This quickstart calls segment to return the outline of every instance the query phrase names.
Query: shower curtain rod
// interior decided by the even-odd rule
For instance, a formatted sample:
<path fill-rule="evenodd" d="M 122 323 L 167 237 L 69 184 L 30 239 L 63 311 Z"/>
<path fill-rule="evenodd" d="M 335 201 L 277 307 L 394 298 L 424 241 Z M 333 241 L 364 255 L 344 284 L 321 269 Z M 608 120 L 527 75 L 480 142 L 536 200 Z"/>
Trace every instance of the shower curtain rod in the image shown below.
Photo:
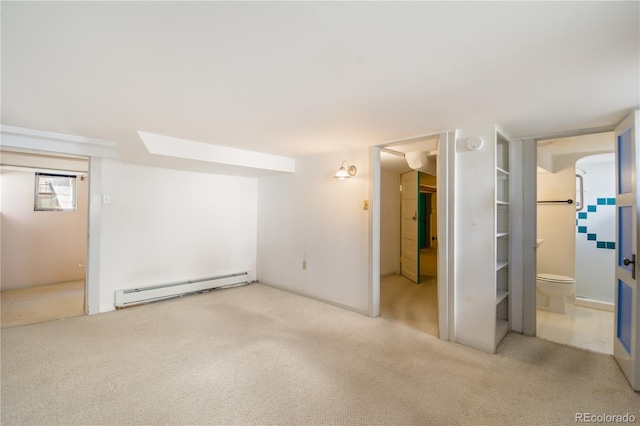
<path fill-rule="evenodd" d="M 571 199 L 567 199 L 569 200 L 563 200 L 545 201 L 537 201 L 538 204 L 555 203 L 560 203 L 573 204 L 573 200 Z"/>

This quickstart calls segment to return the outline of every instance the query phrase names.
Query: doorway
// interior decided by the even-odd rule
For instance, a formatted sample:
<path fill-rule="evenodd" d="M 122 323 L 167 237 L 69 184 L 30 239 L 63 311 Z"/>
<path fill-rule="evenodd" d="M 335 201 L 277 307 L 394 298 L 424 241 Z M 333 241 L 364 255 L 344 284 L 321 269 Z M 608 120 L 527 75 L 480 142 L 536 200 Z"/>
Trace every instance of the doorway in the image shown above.
<path fill-rule="evenodd" d="M 573 293 L 565 297 L 565 310 L 552 309 L 547 295 L 538 288 L 536 292 L 536 333 L 537 337 L 558 343 L 607 354 L 613 354 L 615 276 L 614 271 L 615 237 L 615 198 L 614 135 L 612 131 L 578 136 L 542 140 L 538 141 L 537 218 L 537 236 L 538 240 L 536 273 L 539 279 L 544 274 L 567 278 L 567 282 L 573 281 Z"/>
<path fill-rule="evenodd" d="M 0 297 L 2 305 L 2 328 L 35 323 L 82 315 L 86 312 L 85 304 L 89 197 L 89 167 L 87 158 L 67 156 L 48 155 L 23 151 L 3 151 L 1 174 L 2 196 L 2 270 L 0 280 Z"/>
<path fill-rule="evenodd" d="M 440 337 L 438 287 L 438 262 L 437 241 L 438 237 L 437 180 L 437 161 L 439 137 L 437 136 L 414 142 L 387 146 L 381 154 L 381 196 L 380 315 L 389 320 L 434 336 Z M 405 158 L 406 152 L 420 152 L 423 158 L 417 169 L 412 169 Z"/>

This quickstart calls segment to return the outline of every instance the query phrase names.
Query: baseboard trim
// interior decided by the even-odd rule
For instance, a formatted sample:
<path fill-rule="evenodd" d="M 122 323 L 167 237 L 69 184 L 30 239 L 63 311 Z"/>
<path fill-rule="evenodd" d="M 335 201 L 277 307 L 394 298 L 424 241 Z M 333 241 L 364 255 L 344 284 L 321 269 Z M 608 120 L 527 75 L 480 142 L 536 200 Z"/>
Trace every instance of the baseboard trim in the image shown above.
<path fill-rule="evenodd" d="M 574 305 L 584 307 L 601 310 L 611 312 L 615 312 L 615 307 L 613 303 L 584 298 L 576 297 L 574 299 Z"/>
<path fill-rule="evenodd" d="M 267 282 L 260 281 L 256 281 L 257 283 L 280 290 L 311 299 L 347 310 L 369 317 L 370 317 L 368 310 L 361 310 L 355 307 L 345 304 L 336 301 L 312 294 L 308 293 L 285 287 L 280 285 Z"/>
<path fill-rule="evenodd" d="M 473 339 L 467 339 L 463 337 L 456 336 L 456 343 L 484 352 L 492 354 L 496 354 L 496 349 L 493 345 L 489 345 L 483 342 L 478 341 Z"/>

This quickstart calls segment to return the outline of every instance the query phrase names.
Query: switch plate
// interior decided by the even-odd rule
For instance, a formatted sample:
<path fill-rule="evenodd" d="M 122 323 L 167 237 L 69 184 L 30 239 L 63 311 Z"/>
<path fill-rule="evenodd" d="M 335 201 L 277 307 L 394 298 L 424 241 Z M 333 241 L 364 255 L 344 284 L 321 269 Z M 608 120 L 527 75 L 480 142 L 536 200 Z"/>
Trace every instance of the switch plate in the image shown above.
<path fill-rule="evenodd" d="M 102 199 L 102 204 L 106 205 L 111 203 L 111 199 L 109 195 L 103 194 Z"/>

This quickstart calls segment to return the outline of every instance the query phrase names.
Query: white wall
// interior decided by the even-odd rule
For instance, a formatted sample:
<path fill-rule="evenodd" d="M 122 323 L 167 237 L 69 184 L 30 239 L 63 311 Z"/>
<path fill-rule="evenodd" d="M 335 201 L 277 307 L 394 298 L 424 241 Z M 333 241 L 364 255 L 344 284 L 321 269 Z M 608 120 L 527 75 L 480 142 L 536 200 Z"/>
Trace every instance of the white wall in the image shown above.
<path fill-rule="evenodd" d="M 369 150 L 360 150 L 351 152 L 341 152 L 300 158 L 296 159 L 296 173 L 292 175 L 282 175 L 258 178 L 258 280 L 263 283 L 322 300 L 366 314 L 368 313 L 369 285 L 369 211 L 363 210 L 363 201 L 369 197 Z M 344 160 L 357 166 L 358 172 L 355 177 L 341 181 L 332 177 Z M 306 260 L 306 271 L 302 266 Z"/>
<path fill-rule="evenodd" d="M 256 262 L 257 206 L 257 182 L 255 178 L 224 176 L 156 168 L 136 165 L 105 159 L 102 163 L 102 192 L 111 198 L 110 204 L 103 205 L 101 211 L 100 284 L 100 308 L 102 312 L 114 309 L 114 290 L 248 271 L 251 279 L 255 279 Z"/>
<path fill-rule="evenodd" d="M 400 240 L 400 193 L 399 188 L 401 179 L 399 174 L 391 171 L 381 170 L 381 210 L 380 275 L 384 277 L 399 274 Z"/>
<path fill-rule="evenodd" d="M 608 200 L 615 200 L 616 195 L 614 154 L 609 154 L 609 161 L 596 163 L 579 161 L 575 164 L 587 172 L 583 177 L 585 192 L 585 207 L 578 216 L 578 226 L 585 226 L 586 233 L 576 232 L 576 296 L 589 299 L 613 303 L 615 294 L 615 248 L 611 243 L 615 243 L 615 217 L 616 211 L 615 204 L 602 204 Z M 595 240 L 588 240 L 589 235 L 595 236 Z M 594 211 L 588 212 L 590 205 Z"/>
<path fill-rule="evenodd" d="M 8 170 L 4 169 L 2 173 L 1 186 L 2 228 L 1 245 L 2 243 L 1 276 L 0 285 L 2 290 L 22 288 L 85 279 L 87 230 L 88 180 L 77 179 L 77 211 L 34 211 L 34 197 L 35 171 Z"/>
<path fill-rule="evenodd" d="M 537 204 L 537 238 L 545 240 L 537 251 L 537 273 L 557 274 L 571 277 L 575 277 L 575 235 L 576 204 L 557 203 L 559 204 Z M 537 186 L 537 200 L 542 201 L 576 199 L 575 166 L 571 165 L 555 173 L 538 173 Z"/>
<path fill-rule="evenodd" d="M 457 132 L 455 168 L 455 222 L 455 306 L 456 340 L 460 343 L 490 352 L 493 350 L 496 316 L 495 312 L 496 290 L 495 286 L 496 266 L 495 247 L 496 223 L 495 215 L 496 183 L 495 126 L 490 125 L 462 130 Z M 483 139 L 484 145 L 477 152 L 467 149 L 464 142 L 471 136 L 478 136 Z"/>

